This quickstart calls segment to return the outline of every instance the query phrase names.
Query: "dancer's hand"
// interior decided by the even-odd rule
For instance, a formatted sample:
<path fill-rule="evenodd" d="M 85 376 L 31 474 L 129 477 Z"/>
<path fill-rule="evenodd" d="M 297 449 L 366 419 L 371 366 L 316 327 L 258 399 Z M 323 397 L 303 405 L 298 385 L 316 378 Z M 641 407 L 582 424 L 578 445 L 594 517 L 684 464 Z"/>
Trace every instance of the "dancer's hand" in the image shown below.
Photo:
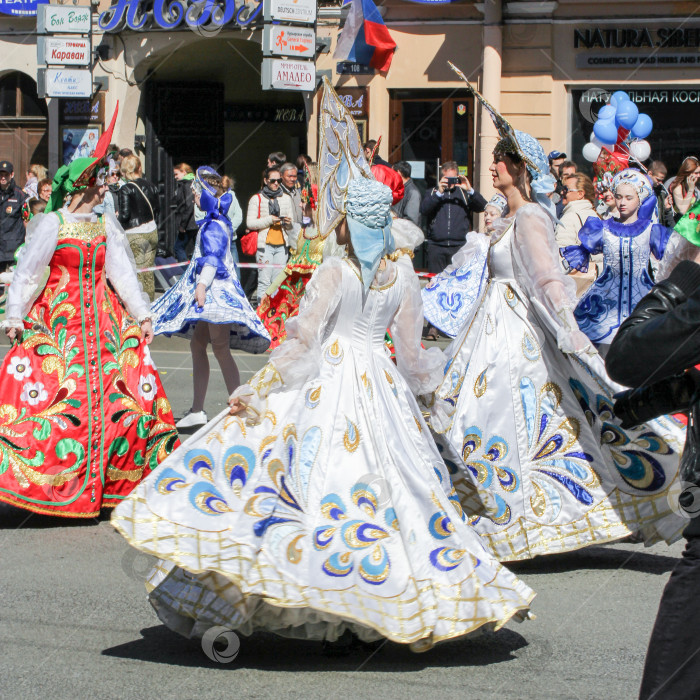
<path fill-rule="evenodd" d="M 246 409 L 246 405 L 239 400 L 241 399 L 236 398 L 232 398 L 229 400 L 230 412 L 229 410 L 230 415 L 237 415 L 243 413 Z"/>
<path fill-rule="evenodd" d="M 154 334 L 151 319 L 146 319 L 140 324 L 142 335 L 143 340 L 148 346 L 153 342 Z"/>
<path fill-rule="evenodd" d="M 204 284 L 200 283 L 196 285 L 195 294 L 195 301 L 198 307 L 203 308 L 205 304 L 206 298 L 206 288 Z"/>
<path fill-rule="evenodd" d="M 22 334 L 22 330 L 15 327 L 9 327 L 5 329 L 6 334 L 10 340 L 10 341 L 14 342 L 16 340 L 21 341 Z"/>

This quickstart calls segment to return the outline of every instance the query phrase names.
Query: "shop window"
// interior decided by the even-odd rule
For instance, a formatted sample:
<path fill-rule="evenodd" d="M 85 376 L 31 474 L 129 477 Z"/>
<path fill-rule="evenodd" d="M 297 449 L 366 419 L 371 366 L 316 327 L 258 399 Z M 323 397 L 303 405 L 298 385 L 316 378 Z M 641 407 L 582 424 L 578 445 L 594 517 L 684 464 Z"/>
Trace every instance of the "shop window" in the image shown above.
<path fill-rule="evenodd" d="M 47 118 L 47 109 L 44 101 L 38 97 L 36 82 L 27 75 L 18 72 L 14 72 L 0 78 L 0 117 L 7 118 Z"/>

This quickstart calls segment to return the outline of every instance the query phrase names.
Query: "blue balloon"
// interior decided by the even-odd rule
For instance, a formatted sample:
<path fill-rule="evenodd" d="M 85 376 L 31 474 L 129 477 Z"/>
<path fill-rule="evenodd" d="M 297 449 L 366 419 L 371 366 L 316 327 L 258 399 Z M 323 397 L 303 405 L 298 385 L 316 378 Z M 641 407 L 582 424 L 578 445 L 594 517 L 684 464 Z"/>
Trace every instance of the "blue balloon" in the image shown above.
<path fill-rule="evenodd" d="M 638 116 L 634 124 L 631 128 L 631 132 L 633 136 L 640 139 L 644 139 L 651 133 L 653 126 L 652 119 L 647 114 L 641 113 Z"/>
<path fill-rule="evenodd" d="M 639 111 L 636 105 L 630 101 L 622 102 L 617 108 L 615 119 L 616 123 L 626 129 L 631 129 L 636 122 L 639 115 Z"/>
<path fill-rule="evenodd" d="M 603 119 L 603 120 L 615 118 L 616 114 L 616 108 L 611 104 L 607 104 L 600 109 L 598 113 L 598 119 Z"/>
<path fill-rule="evenodd" d="M 608 145 L 616 143 L 618 135 L 618 130 L 614 120 L 612 119 L 605 120 L 600 120 L 596 121 L 593 128 L 596 136 L 602 143 Z"/>
<path fill-rule="evenodd" d="M 617 108 L 622 102 L 626 102 L 630 100 L 629 96 L 625 91 L 620 90 L 615 92 L 614 92 L 610 99 L 610 103 Z"/>

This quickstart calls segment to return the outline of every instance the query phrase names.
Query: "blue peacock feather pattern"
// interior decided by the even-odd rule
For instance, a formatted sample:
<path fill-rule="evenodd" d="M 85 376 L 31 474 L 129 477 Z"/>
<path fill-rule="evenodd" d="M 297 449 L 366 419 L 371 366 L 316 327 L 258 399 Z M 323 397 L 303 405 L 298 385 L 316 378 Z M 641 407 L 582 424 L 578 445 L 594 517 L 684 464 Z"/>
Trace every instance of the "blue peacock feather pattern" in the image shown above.
<path fill-rule="evenodd" d="M 321 515 L 330 522 L 315 529 L 313 538 L 314 548 L 318 551 L 334 548 L 342 550 L 330 553 L 323 563 L 322 572 L 333 577 L 345 577 L 356 571 L 362 580 L 372 585 L 380 585 L 386 581 L 390 573 L 391 563 L 387 552 L 382 542 L 400 530 L 397 514 L 393 508 L 381 509 L 380 495 L 371 483 L 357 482 L 350 489 L 350 508 L 338 494 L 330 493 L 321 500 Z"/>

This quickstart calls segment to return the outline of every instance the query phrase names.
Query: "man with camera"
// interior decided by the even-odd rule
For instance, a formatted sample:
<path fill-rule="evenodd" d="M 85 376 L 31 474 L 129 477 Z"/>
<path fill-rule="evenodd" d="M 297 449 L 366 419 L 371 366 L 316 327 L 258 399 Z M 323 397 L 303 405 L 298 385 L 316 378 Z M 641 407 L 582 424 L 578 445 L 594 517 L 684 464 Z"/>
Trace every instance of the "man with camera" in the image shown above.
<path fill-rule="evenodd" d="M 455 161 L 446 161 L 441 168 L 441 178 L 436 188 L 426 192 L 421 203 L 420 212 L 427 217 L 429 223 L 426 247 L 428 272 L 439 273 L 451 262 L 451 258 L 465 242 L 467 234 L 472 230 L 472 215 L 476 212 L 483 212 L 488 203 L 481 194 L 473 189 L 468 179 L 464 176 L 459 175 L 458 166 Z"/>
<path fill-rule="evenodd" d="M 668 278 L 658 284 L 641 300 L 627 320 L 621 325 L 606 357 L 606 366 L 611 379 L 635 389 L 618 394 L 614 409 L 624 428 L 638 425 L 657 416 L 679 412 L 689 413 L 686 445 L 681 460 L 678 502 L 669 503 L 688 523 L 684 530 L 687 545 L 665 588 L 648 648 L 639 700 L 700 699 L 700 605 L 697 600 L 700 589 L 700 373 L 696 367 L 700 361 L 700 265 L 687 259 L 675 267 Z"/>

